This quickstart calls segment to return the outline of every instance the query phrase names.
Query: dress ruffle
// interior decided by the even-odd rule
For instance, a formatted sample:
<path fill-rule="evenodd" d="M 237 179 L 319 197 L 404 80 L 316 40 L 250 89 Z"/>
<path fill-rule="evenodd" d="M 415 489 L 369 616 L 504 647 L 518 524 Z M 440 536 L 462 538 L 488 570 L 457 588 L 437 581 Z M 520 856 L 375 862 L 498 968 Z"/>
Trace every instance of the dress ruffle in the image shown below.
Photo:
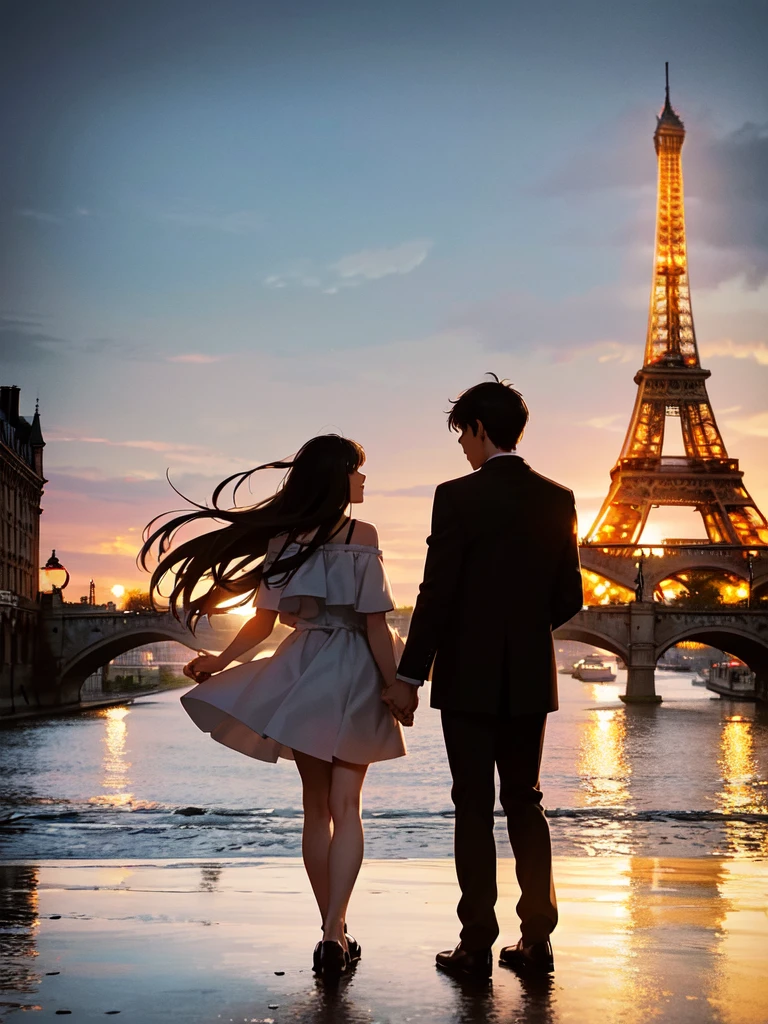
<path fill-rule="evenodd" d="M 320 548 L 302 564 L 285 586 L 268 585 L 266 581 L 260 586 L 256 601 L 257 607 L 294 613 L 295 603 L 287 604 L 290 599 L 310 597 L 322 599 L 326 605 L 351 607 L 363 614 L 392 611 L 395 607 L 390 585 L 383 565 L 381 550 L 361 545 L 328 544 Z"/>

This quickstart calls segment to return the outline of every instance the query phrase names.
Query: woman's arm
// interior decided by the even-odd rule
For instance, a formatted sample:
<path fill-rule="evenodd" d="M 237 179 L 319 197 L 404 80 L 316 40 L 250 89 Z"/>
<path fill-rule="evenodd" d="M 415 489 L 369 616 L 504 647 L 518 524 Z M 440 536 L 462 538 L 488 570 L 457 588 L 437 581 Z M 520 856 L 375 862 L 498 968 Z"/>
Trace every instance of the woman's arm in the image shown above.
<path fill-rule="evenodd" d="M 395 707 L 390 699 L 385 699 L 385 701 L 398 719 L 405 725 L 413 725 L 413 712 L 418 704 L 417 688 L 396 680 L 397 665 L 395 659 L 392 635 L 386 621 L 386 612 L 366 614 L 366 623 L 368 642 L 384 681 L 383 694 L 391 695 L 399 687 L 406 687 L 409 706 L 404 713 L 396 713 L 400 709 Z"/>
<path fill-rule="evenodd" d="M 260 644 L 270 636 L 278 613 L 274 610 L 259 608 L 254 616 L 245 623 L 229 646 L 219 655 L 204 654 L 194 659 L 184 667 L 184 674 L 198 682 L 203 682 L 214 673 L 221 671 L 242 655 Z"/>
<path fill-rule="evenodd" d="M 386 613 L 382 612 L 366 614 L 366 625 L 368 641 L 375 660 L 383 678 L 385 688 L 389 687 L 395 680 L 397 668 L 395 660 L 392 639 L 386 620 Z"/>

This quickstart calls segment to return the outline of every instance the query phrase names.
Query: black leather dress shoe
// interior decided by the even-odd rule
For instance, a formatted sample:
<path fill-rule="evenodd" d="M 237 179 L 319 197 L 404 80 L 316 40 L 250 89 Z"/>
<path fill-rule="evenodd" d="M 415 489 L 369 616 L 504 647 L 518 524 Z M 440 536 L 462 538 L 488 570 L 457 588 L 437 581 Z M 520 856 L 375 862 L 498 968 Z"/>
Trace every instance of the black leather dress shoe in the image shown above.
<path fill-rule="evenodd" d="M 465 950 L 460 942 L 453 950 L 441 952 L 436 955 L 436 965 L 442 969 L 456 976 L 481 980 L 489 980 L 492 974 L 492 954 L 490 948 L 474 951 Z"/>
<path fill-rule="evenodd" d="M 540 974 L 548 974 L 554 972 L 554 961 L 552 947 L 549 940 L 524 946 L 521 938 L 515 946 L 504 947 L 500 952 L 499 959 L 500 964 L 521 972 Z"/>

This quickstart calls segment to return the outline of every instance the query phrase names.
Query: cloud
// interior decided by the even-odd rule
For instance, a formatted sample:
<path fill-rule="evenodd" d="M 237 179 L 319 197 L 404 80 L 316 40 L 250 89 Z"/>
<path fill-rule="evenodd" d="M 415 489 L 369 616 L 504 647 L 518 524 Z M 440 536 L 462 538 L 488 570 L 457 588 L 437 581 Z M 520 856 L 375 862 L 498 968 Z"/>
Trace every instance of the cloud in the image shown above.
<path fill-rule="evenodd" d="M 373 490 L 369 492 L 369 496 L 386 497 L 391 498 L 395 497 L 418 498 L 432 498 L 437 484 L 436 482 L 431 484 L 422 484 L 404 488 L 389 490 Z"/>
<path fill-rule="evenodd" d="M 263 279 L 263 285 L 271 290 L 283 289 L 294 285 L 311 289 L 321 289 L 323 294 L 333 295 L 346 288 L 354 288 L 366 281 L 378 280 L 386 276 L 408 274 L 424 262 L 433 244 L 430 240 L 412 240 L 391 248 L 369 249 L 350 254 L 322 268 L 311 260 L 299 260 L 287 269 L 278 273 L 272 273 Z"/>
<path fill-rule="evenodd" d="M 182 203 L 175 208 L 160 212 L 160 219 L 185 227 L 209 230 L 236 235 L 246 235 L 260 230 L 263 225 L 263 216 L 254 210 L 240 210 L 225 212 L 209 208 L 196 207 L 191 204 Z"/>
<path fill-rule="evenodd" d="M 557 298 L 540 296 L 526 291 L 509 291 L 469 307 L 453 316 L 446 325 L 450 328 L 470 329 L 488 349 L 499 352 L 512 351 L 527 355 L 539 353 L 560 362 L 584 356 L 598 362 L 627 362 L 642 359 L 647 315 L 647 294 L 645 290 L 606 285 Z"/>
<path fill-rule="evenodd" d="M 723 138 L 706 140 L 686 180 L 687 195 L 698 204 L 695 211 L 696 236 L 711 250 L 708 285 L 740 275 L 748 289 L 756 289 L 768 279 L 768 124 L 747 123 Z"/>
<path fill-rule="evenodd" d="M 744 435 L 764 438 L 768 438 L 768 410 L 745 417 L 725 421 L 727 427 Z"/>
<path fill-rule="evenodd" d="M 26 218 L 34 220 L 41 223 L 56 224 L 62 224 L 63 220 L 61 217 L 42 211 L 30 208 L 23 208 L 16 211 L 17 215 Z"/>
<path fill-rule="evenodd" d="M 81 218 L 91 216 L 91 210 L 83 206 L 78 206 L 69 213 L 64 215 L 54 214 L 44 211 L 31 208 L 22 208 L 15 211 L 16 215 L 24 218 L 34 220 L 40 223 L 62 225 L 67 220 L 73 218 Z"/>
<path fill-rule="evenodd" d="M 62 339 L 48 333 L 41 318 L 7 315 L 0 315 L 0 361 L 11 363 L 34 363 L 55 353 L 56 349 L 67 343 Z"/>
<path fill-rule="evenodd" d="M 32 315 L 13 313 L 0 314 L 0 363 L 35 364 L 56 358 L 108 356 L 123 360 L 157 359 L 155 346 L 144 343 L 138 344 L 128 339 L 104 337 L 82 338 L 62 337 L 48 332 L 48 321 L 53 318 L 45 315 Z"/>
<path fill-rule="evenodd" d="M 48 497 L 63 504 L 72 500 L 121 505 L 141 505 L 146 511 L 141 514 L 148 519 L 152 509 L 160 509 L 178 502 L 178 498 L 170 488 L 164 472 L 137 471 L 132 470 L 123 474 L 111 474 L 93 467 L 87 467 L 62 465 L 57 467 L 46 467 L 46 474 L 49 480 Z M 209 495 L 224 476 L 224 472 L 210 475 L 188 470 L 182 470 L 172 478 L 175 485 L 196 498 Z"/>
<path fill-rule="evenodd" d="M 728 337 L 719 341 L 706 342 L 700 346 L 702 358 L 721 357 L 728 357 L 738 359 L 751 359 L 761 365 L 768 366 L 768 345 L 764 342 L 738 342 Z"/>
<path fill-rule="evenodd" d="M 423 263 L 427 256 L 433 243 L 428 240 L 418 239 L 403 243 L 393 248 L 367 249 L 345 256 L 328 267 L 343 279 L 355 278 L 359 277 L 370 280 L 375 280 L 394 274 L 408 274 Z"/>
<path fill-rule="evenodd" d="M 210 364 L 222 361 L 226 357 L 222 356 L 216 356 L 199 353 L 187 353 L 166 357 L 166 362 L 172 363 L 191 364 L 197 364 L 201 365 Z"/>
<path fill-rule="evenodd" d="M 232 459 L 221 453 L 204 446 L 186 444 L 154 439 L 114 440 L 102 437 L 96 437 L 50 432 L 46 434 L 46 442 L 93 444 L 111 447 L 134 449 L 171 457 L 175 463 L 186 465 L 214 465 L 226 467 L 232 463 Z"/>
<path fill-rule="evenodd" d="M 317 269 L 311 260 L 298 260 L 287 269 L 282 272 L 268 275 L 263 281 L 264 286 L 271 289 L 279 289 L 294 285 L 312 289 L 321 287 L 322 282 Z"/>
<path fill-rule="evenodd" d="M 618 432 L 624 432 L 626 416 L 622 413 L 596 417 L 583 421 L 584 424 L 593 428 Z"/>

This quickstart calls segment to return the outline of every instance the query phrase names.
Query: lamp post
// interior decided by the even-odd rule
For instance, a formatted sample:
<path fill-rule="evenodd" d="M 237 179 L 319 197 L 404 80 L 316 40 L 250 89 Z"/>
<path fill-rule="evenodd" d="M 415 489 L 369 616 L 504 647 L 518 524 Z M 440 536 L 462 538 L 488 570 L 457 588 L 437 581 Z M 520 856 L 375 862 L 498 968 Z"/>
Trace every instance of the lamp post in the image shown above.
<path fill-rule="evenodd" d="M 55 549 L 53 549 L 51 556 L 45 564 L 42 571 L 49 588 L 44 592 L 51 593 L 59 593 L 65 589 L 70 580 L 70 574 L 57 558 Z"/>

